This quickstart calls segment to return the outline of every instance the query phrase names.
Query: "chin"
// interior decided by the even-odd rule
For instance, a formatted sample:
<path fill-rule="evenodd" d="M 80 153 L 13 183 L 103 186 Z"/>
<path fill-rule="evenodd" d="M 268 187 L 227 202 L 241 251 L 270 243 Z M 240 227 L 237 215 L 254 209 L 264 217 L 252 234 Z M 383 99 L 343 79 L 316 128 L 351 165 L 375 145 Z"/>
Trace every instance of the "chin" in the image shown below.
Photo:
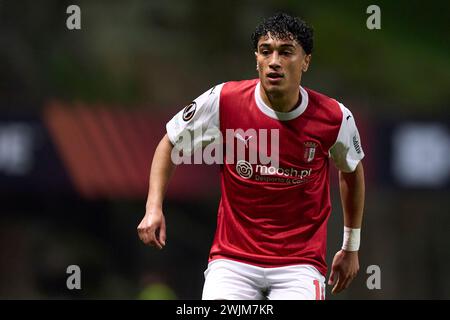
<path fill-rule="evenodd" d="M 263 86 L 264 90 L 268 93 L 274 94 L 278 93 L 282 93 L 284 90 L 283 86 L 280 84 L 272 84 L 267 81 L 266 82 Z"/>

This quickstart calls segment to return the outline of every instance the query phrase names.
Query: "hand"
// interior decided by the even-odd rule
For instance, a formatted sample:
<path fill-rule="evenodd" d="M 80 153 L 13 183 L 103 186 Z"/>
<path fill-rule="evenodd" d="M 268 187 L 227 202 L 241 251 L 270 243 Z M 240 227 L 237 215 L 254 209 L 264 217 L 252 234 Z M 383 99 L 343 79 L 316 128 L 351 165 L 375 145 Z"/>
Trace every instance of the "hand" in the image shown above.
<path fill-rule="evenodd" d="M 137 229 L 139 237 L 144 244 L 157 247 L 158 249 L 162 249 L 165 245 L 166 237 L 166 227 L 164 214 L 160 208 L 154 208 L 147 211 L 144 217 L 138 226 Z"/>
<path fill-rule="evenodd" d="M 358 251 L 349 251 L 341 250 L 336 253 L 333 260 L 332 268 L 329 280 L 327 285 L 334 285 L 332 290 L 332 294 L 336 294 L 347 288 L 356 276 L 359 269 Z"/>

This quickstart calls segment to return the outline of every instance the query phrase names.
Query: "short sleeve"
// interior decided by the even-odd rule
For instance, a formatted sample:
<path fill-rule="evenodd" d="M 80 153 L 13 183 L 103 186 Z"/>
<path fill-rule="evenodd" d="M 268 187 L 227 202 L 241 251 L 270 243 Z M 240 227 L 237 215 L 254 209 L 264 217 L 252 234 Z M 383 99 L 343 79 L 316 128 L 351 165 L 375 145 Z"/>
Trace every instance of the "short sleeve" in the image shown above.
<path fill-rule="evenodd" d="M 339 103 L 343 115 L 341 124 L 337 139 L 333 146 L 329 149 L 329 154 L 335 165 L 340 171 L 347 172 L 353 172 L 358 164 L 364 158 L 364 153 L 361 145 L 361 141 L 360 137 L 353 114 L 343 104 Z"/>
<path fill-rule="evenodd" d="M 180 149 L 189 154 L 200 148 L 216 140 L 220 136 L 219 117 L 219 106 L 220 94 L 223 84 L 220 84 L 210 89 L 201 95 L 180 111 L 166 124 L 166 130 L 170 141 L 176 148 Z"/>

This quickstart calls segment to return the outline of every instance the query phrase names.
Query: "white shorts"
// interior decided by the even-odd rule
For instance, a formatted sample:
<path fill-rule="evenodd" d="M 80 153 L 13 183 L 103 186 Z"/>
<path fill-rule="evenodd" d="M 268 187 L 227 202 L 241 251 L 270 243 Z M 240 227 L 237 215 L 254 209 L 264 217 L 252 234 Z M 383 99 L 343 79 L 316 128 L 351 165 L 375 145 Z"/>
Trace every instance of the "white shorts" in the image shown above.
<path fill-rule="evenodd" d="M 209 263 L 206 271 L 204 272 L 205 280 L 202 297 L 203 300 L 259 300 L 263 299 L 284 300 L 325 300 L 325 277 L 314 267 L 310 265 L 295 265 L 282 267 L 266 268 L 255 266 L 248 264 L 225 259 L 217 259 Z"/>

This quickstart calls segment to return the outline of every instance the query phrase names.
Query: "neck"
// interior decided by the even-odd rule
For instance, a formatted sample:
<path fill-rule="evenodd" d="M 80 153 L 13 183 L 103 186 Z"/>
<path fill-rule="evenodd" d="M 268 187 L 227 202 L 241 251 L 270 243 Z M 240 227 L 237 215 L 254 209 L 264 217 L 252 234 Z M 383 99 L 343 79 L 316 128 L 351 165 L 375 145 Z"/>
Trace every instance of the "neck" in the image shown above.
<path fill-rule="evenodd" d="M 294 88 L 286 92 L 286 91 L 281 93 L 279 92 L 270 93 L 265 91 L 261 84 L 260 91 L 262 99 L 269 107 L 278 112 L 289 112 L 293 110 L 297 106 L 301 103 L 302 98 L 300 92 L 299 87 Z"/>

